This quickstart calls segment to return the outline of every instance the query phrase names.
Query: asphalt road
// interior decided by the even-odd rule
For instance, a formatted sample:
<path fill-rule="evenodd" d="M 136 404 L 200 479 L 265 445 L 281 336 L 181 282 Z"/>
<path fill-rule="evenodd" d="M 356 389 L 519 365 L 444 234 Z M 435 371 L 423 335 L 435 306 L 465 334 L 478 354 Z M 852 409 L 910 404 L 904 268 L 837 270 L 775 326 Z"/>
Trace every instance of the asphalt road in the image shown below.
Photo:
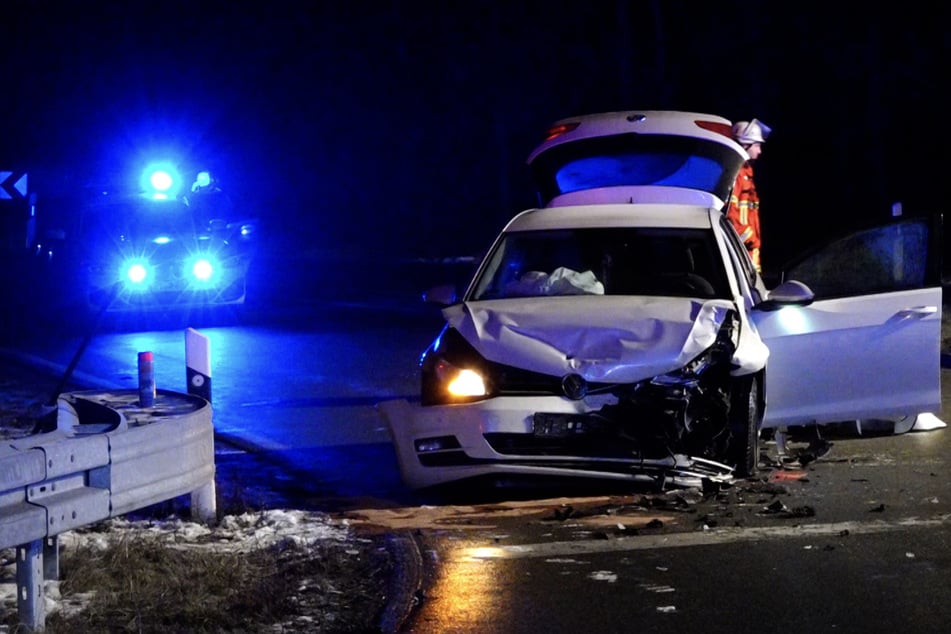
<path fill-rule="evenodd" d="M 951 433 L 946 429 L 900 435 L 858 436 L 843 427 L 827 436 L 833 444 L 828 454 L 804 465 L 790 459 L 806 450 L 806 443 L 792 442 L 786 462 L 780 461 L 775 443 L 768 443 L 759 477 L 707 492 L 671 491 L 667 493 L 593 490 L 582 496 L 558 497 L 552 495 L 487 504 L 444 506 L 434 512 L 427 509 L 366 511 L 352 514 L 354 520 L 396 528 L 416 546 L 421 567 L 418 595 L 423 597 L 407 622 L 406 632 L 623 632 L 703 631 L 736 633 L 766 629 L 782 632 L 943 632 L 951 615 L 951 486 Z M 942 370 L 943 418 L 951 416 L 951 370 Z"/>

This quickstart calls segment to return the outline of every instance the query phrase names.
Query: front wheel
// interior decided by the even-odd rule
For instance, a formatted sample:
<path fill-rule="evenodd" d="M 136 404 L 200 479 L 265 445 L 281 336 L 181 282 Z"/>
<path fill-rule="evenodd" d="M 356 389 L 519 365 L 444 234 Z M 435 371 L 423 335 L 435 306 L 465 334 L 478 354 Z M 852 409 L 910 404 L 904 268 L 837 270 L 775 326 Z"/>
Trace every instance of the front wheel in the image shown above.
<path fill-rule="evenodd" d="M 756 375 L 735 379 L 732 386 L 729 417 L 731 437 L 727 451 L 727 463 L 735 467 L 735 474 L 740 477 L 750 477 L 756 474 L 759 458 L 759 435 L 761 419 L 760 394 L 760 380 Z"/>

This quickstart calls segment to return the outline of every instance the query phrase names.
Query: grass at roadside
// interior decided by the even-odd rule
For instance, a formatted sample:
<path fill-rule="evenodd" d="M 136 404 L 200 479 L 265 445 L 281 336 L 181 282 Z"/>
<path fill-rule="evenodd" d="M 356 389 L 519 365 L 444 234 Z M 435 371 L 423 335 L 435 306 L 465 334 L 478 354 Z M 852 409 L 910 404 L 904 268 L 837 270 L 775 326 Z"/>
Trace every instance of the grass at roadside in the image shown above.
<path fill-rule="evenodd" d="M 149 533 L 116 535 L 104 544 L 88 542 L 64 553 L 59 592 L 64 596 L 83 597 L 83 610 L 73 613 L 64 609 L 48 618 L 46 631 L 52 634 L 71 632 L 257 632 L 261 631 L 302 632 L 376 632 L 382 597 L 378 590 L 387 574 L 383 556 L 364 545 L 362 554 L 355 553 L 351 543 L 304 544 L 280 541 L 245 552 L 232 552 L 215 548 L 175 547 Z"/>

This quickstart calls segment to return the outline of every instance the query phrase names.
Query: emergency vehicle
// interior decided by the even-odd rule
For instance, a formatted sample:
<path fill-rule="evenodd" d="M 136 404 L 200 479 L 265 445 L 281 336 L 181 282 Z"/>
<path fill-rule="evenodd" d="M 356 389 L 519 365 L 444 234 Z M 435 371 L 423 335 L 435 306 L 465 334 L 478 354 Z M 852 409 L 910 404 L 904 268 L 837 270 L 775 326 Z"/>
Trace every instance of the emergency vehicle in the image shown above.
<path fill-rule="evenodd" d="M 151 312 L 194 307 L 243 306 L 247 297 L 247 278 L 256 243 L 258 221 L 242 213 L 208 170 L 199 170 L 186 179 L 176 165 L 168 162 L 148 164 L 135 185 L 86 188 L 68 197 L 51 197 L 49 205 L 38 212 L 38 227 L 29 246 L 35 268 L 41 268 L 47 278 L 58 277 L 47 286 L 61 300 L 68 298 L 88 311 L 119 312 L 128 311 Z"/>

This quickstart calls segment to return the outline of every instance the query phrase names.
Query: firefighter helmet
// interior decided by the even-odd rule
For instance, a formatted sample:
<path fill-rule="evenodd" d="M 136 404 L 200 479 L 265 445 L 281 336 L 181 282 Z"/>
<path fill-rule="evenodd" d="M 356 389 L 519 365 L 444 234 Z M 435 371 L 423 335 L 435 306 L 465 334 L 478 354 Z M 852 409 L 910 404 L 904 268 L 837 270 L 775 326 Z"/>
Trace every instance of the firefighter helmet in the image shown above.
<path fill-rule="evenodd" d="M 740 144 L 764 143 L 772 131 L 770 127 L 755 118 L 750 121 L 739 121 L 734 124 L 732 129 L 734 137 Z"/>

